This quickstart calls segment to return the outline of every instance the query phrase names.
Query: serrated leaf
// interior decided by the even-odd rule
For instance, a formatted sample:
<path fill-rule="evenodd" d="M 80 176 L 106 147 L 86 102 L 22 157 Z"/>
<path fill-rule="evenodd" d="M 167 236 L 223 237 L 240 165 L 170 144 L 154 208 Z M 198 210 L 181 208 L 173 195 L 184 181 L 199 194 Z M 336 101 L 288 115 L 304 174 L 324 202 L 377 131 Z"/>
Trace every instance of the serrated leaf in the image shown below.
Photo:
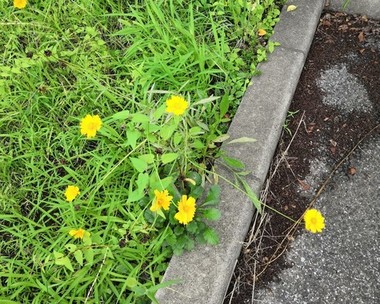
<path fill-rule="evenodd" d="M 80 266 L 83 266 L 83 252 L 80 250 L 76 250 L 73 255 Z"/>
<path fill-rule="evenodd" d="M 206 242 L 212 245 L 217 245 L 219 242 L 219 237 L 215 231 L 211 228 L 207 228 L 203 234 L 204 239 L 205 237 Z"/>
<path fill-rule="evenodd" d="M 177 159 L 179 155 L 177 154 L 179 153 L 166 153 L 161 156 L 162 163 L 165 164 L 172 162 Z"/>
<path fill-rule="evenodd" d="M 186 230 L 190 233 L 195 234 L 198 228 L 197 223 L 194 221 L 190 222 L 187 226 L 186 224 Z"/>
<path fill-rule="evenodd" d="M 212 185 L 208 193 L 204 203 L 203 202 L 202 206 L 214 206 L 219 204 L 220 200 L 220 186 L 218 185 Z"/>
<path fill-rule="evenodd" d="M 214 221 L 219 219 L 221 216 L 221 211 L 215 208 L 210 208 L 203 211 L 203 217 L 209 220 L 210 220 Z"/>
<path fill-rule="evenodd" d="M 144 160 L 137 158 L 131 157 L 130 160 L 131 161 L 134 168 L 139 172 L 144 172 L 147 168 L 147 164 Z"/>
<path fill-rule="evenodd" d="M 287 12 L 289 12 L 293 11 L 297 9 L 297 6 L 295 5 L 289 5 L 287 8 Z"/>
<path fill-rule="evenodd" d="M 257 140 L 253 138 L 247 137 L 243 137 L 239 138 L 232 140 L 225 144 L 230 144 L 243 143 L 256 142 Z"/>

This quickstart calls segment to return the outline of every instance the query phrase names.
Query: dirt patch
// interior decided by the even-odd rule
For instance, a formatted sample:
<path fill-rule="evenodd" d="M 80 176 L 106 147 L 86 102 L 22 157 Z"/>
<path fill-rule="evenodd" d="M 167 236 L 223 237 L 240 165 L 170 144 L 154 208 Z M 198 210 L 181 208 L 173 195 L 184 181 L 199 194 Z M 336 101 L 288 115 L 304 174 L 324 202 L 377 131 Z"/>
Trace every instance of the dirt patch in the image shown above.
<path fill-rule="evenodd" d="M 263 199 L 267 205 L 296 220 L 300 218 L 312 199 L 335 165 L 343 159 L 361 138 L 380 123 L 380 21 L 371 20 L 363 16 L 357 16 L 341 13 L 325 12 L 322 16 L 292 103 L 290 108 L 290 112 L 298 112 L 288 124 L 284 133 L 280 140 L 270 171 L 266 189 L 263 193 Z M 266 215 L 254 219 L 253 227 L 247 237 L 237 265 L 224 303 L 252 303 L 255 290 L 266 287 L 268 283 L 277 279 L 277 275 L 282 269 L 293 266 L 287 264 L 284 258 L 283 251 L 297 234 L 304 232 L 301 228 L 292 236 L 286 235 L 293 223 L 285 217 L 267 209 Z M 348 177 L 355 174 L 355 168 L 348 157 L 338 169 L 346 173 Z M 380 133 L 379 127 L 373 132 Z"/>

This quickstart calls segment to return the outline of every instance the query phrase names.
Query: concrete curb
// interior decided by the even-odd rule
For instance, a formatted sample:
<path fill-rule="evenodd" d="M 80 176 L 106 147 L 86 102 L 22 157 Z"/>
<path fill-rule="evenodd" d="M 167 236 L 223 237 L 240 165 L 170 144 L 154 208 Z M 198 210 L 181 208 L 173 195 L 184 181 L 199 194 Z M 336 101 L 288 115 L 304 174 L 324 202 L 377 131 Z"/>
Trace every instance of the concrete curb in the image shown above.
<path fill-rule="evenodd" d="M 325 9 L 330 9 L 334 11 L 346 12 L 346 13 L 366 15 L 367 16 L 375 19 L 379 19 L 380 13 L 380 0 L 350 0 L 346 8 L 343 8 L 344 0 L 326 0 L 326 4 Z"/>
<path fill-rule="evenodd" d="M 258 66 L 263 74 L 252 79 L 253 85 L 249 86 L 245 94 L 228 132 L 232 139 L 244 136 L 256 138 L 256 143 L 228 146 L 222 146 L 224 150 L 231 156 L 241 160 L 246 164 L 246 169 L 254 173 L 249 176 L 248 182 L 255 193 L 259 193 L 265 180 L 282 128 L 286 115 L 300 76 L 325 0 L 294 0 L 287 3 L 297 5 L 297 10 L 290 12 L 286 12 L 286 5 L 281 14 L 281 21 L 276 25 L 273 40 L 283 43 L 269 57 L 268 61 Z M 220 236 L 220 244 L 216 246 L 199 246 L 195 249 L 180 256 L 173 257 L 165 274 L 164 281 L 176 279 L 182 283 L 157 291 L 156 296 L 160 304 L 213 304 L 222 303 L 227 289 L 246 234 L 249 228 L 254 211 L 252 204 L 246 196 L 220 179 L 221 193 L 221 205 L 222 217 L 214 226 Z M 218 174 L 233 180 L 229 172 L 222 168 L 218 168 Z"/>

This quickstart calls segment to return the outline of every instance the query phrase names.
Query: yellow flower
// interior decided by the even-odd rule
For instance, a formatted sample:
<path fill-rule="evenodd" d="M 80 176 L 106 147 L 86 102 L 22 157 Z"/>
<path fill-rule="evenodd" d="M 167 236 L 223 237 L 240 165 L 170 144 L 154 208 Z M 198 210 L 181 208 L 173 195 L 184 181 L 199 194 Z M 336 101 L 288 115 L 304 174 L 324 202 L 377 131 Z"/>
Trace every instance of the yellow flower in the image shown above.
<path fill-rule="evenodd" d="M 171 201 L 174 198 L 171 196 L 169 196 L 169 194 L 167 190 L 160 191 L 156 190 L 154 191 L 155 197 L 151 207 L 150 206 L 150 210 L 154 212 L 157 211 L 162 208 L 165 210 L 169 210 L 169 208 Z"/>
<path fill-rule="evenodd" d="M 79 188 L 77 186 L 73 186 L 71 185 L 67 187 L 65 192 L 66 200 L 69 202 L 73 201 L 80 193 Z"/>
<path fill-rule="evenodd" d="M 86 135 L 88 137 L 86 138 L 91 138 L 95 137 L 97 131 L 99 131 L 101 127 L 102 123 L 102 121 L 99 115 L 90 115 L 88 114 L 81 120 L 80 125 L 80 131 L 82 135 Z"/>
<path fill-rule="evenodd" d="M 178 204 L 178 208 L 179 212 L 176 213 L 174 217 L 179 221 L 179 223 L 186 225 L 192 221 L 196 210 L 195 203 L 195 199 L 192 197 L 187 198 L 187 196 L 183 195 L 179 203 Z"/>
<path fill-rule="evenodd" d="M 182 97 L 180 96 L 173 96 L 166 100 L 166 112 L 171 113 L 177 116 L 182 115 L 189 106 L 188 102 Z"/>
<path fill-rule="evenodd" d="M 80 238 L 81 239 L 85 238 L 83 237 L 88 237 L 90 236 L 90 232 L 87 231 L 81 228 L 77 229 L 73 229 L 69 231 L 69 235 L 75 238 L 76 239 Z"/>
<path fill-rule="evenodd" d="M 14 0 L 13 3 L 14 7 L 20 9 L 21 9 L 25 8 L 27 4 L 27 0 Z"/>
<path fill-rule="evenodd" d="M 263 36 L 267 34 L 267 32 L 263 29 L 259 29 L 258 31 L 258 35 L 261 36 Z"/>
<path fill-rule="evenodd" d="M 322 232 L 322 231 L 325 227 L 324 218 L 323 216 L 318 210 L 314 209 L 310 209 L 306 211 L 304 215 L 305 229 L 313 233 Z"/>

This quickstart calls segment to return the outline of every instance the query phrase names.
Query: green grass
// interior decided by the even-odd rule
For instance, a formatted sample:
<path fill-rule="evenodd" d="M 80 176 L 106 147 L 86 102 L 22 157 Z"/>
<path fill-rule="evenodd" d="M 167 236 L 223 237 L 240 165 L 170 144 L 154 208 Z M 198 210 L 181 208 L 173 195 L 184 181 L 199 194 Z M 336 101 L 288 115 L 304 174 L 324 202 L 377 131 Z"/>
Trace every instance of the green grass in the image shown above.
<path fill-rule="evenodd" d="M 203 204 L 199 203 L 194 221 L 186 227 L 174 221 L 174 207 L 163 217 L 149 211 L 155 189 L 169 189 L 175 203 L 183 193 L 199 198 L 203 195 L 206 171 L 218 153 L 216 147 L 252 76 L 257 73 L 256 66 L 275 45 L 264 45 L 278 19 L 280 1 L 269 0 L 255 1 L 149 0 L 145 1 L 46 1 L 29 1 L 24 10 L 13 9 L 10 1 L 0 1 L 0 242 L 0 299 L 20 303 L 146 303 L 153 300 L 170 257 L 192 248 L 195 241 L 217 243 L 217 236 L 202 220 L 217 220 L 218 186 L 214 186 Z M 80 120 L 87 114 L 97 114 L 103 119 L 103 127 L 94 139 L 88 140 L 78 132 Z M 184 116 L 176 118 L 165 113 L 165 100 L 172 95 L 181 95 L 190 101 L 190 108 Z M 80 226 L 91 233 L 91 238 L 81 241 L 73 239 L 67 232 Z M 65 201 L 64 192 L 68 185 L 77 185 L 82 193 L 71 203 Z M 257 29 L 265 29 L 268 35 L 260 39 L 257 34 Z"/>

